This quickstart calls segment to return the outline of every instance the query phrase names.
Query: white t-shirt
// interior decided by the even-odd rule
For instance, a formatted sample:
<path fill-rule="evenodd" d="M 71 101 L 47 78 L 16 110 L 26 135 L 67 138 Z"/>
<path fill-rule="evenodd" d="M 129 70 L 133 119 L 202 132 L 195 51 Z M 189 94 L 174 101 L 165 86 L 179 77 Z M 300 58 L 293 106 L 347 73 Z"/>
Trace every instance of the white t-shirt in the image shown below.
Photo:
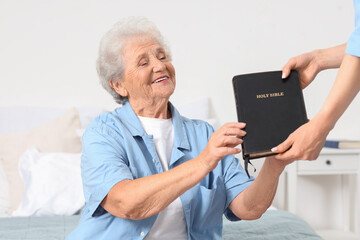
<path fill-rule="evenodd" d="M 169 206 L 159 213 L 155 222 L 150 231 L 145 238 L 147 240 L 166 240 L 170 239 L 175 240 L 184 240 L 188 238 L 185 216 L 180 198 L 178 198 L 173 202 Z M 156 149 L 164 171 L 168 170 L 172 150 L 174 142 L 174 131 L 172 121 L 172 119 L 163 119 L 140 117 L 139 115 L 139 119 L 146 133 L 153 136 Z"/>

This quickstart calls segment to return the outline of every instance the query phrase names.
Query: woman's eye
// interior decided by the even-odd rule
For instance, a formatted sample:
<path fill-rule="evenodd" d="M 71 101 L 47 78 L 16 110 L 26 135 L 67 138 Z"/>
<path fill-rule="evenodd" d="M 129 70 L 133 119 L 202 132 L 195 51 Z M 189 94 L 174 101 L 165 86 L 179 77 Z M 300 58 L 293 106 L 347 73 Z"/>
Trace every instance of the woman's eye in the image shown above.
<path fill-rule="evenodd" d="M 141 62 L 140 61 L 139 66 L 146 66 L 147 64 L 147 62 Z"/>
<path fill-rule="evenodd" d="M 163 52 L 159 52 L 158 55 L 158 59 L 161 60 L 166 60 L 167 58 L 166 54 Z"/>

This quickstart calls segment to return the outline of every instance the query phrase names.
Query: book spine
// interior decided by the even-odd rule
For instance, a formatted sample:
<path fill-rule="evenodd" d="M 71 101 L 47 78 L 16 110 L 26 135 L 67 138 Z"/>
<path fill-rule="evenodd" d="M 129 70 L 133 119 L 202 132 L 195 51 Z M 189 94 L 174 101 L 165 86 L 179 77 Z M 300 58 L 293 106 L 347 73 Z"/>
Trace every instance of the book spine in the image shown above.
<path fill-rule="evenodd" d="M 302 107 L 302 111 L 304 112 L 304 118 L 303 120 L 304 124 L 308 122 L 310 120 L 307 118 L 307 114 L 305 106 L 305 102 L 303 92 L 301 89 L 300 93 L 301 97 L 302 105 L 301 103 Z M 290 74 L 292 74 L 296 75 L 296 78 L 299 79 L 299 75 L 297 71 L 292 69 Z M 301 86 L 300 81 L 297 81 L 297 83 L 300 90 L 301 88 Z"/>
<path fill-rule="evenodd" d="M 237 93 L 237 88 L 238 88 L 236 79 L 234 77 L 233 80 L 233 87 L 235 99 L 235 103 L 237 111 L 237 118 L 239 123 L 241 121 L 240 117 L 241 119 L 239 112 L 240 107 L 239 105 L 239 101 Z"/>
<path fill-rule="evenodd" d="M 339 141 L 336 141 L 326 140 L 324 146 L 324 147 L 331 148 L 339 148 Z"/>
<path fill-rule="evenodd" d="M 242 118 L 243 114 L 242 109 L 240 105 L 240 101 L 239 97 L 237 93 L 238 92 L 237 90 L 238 86 L 235 77 L 233 79 L 233 87 L 235 99 L 235 101 L 237 112 L 237 116 L 238 122 L 242 122 L 243 121 Z M 244 160 L 248 155 L 247 151 L 244 149 L 246 149 L 245 144 L 247 143 L 243 142 L 241 145 L 242 149 L 242 155 Z M 246 127 L 244 129 L 246 132 Z"/>

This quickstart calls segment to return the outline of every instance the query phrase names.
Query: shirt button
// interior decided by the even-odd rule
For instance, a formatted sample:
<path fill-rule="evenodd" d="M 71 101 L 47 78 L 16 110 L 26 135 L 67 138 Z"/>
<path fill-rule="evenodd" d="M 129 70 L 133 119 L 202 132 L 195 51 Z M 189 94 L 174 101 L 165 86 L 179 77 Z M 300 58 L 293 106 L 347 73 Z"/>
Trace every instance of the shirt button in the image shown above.
<path fill-rule="evenodd" d="M 155 159 L 151 159 L 153 160 L 153 163 L 155 163 Z"/>
<path fill-rule="evenodd" d="M 141 232 L 140 235 L 143 236 L 146 234 L 143 232 Z"/>

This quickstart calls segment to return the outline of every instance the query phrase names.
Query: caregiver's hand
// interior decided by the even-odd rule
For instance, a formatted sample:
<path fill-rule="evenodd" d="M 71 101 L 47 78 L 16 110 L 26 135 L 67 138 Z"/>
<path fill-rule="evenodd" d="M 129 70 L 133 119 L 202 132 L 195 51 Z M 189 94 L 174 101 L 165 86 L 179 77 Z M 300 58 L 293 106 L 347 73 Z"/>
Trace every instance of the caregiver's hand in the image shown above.
<path fill-rule="evenodd" d="M 320 71 L 321 70 L 319 65 L 317 61 L 316 60 L 316 51 L 311 51 L 313 52 L 305 53 L 303 54 L 292 58 L 288 60 L 288 62 L 283 66 L 282 71 L 283 73 L 282 78 L 285 78 L 289 76 L 291 70 L 294 69 L 298 71 L 299 75 L 300 82 L 302 89 L 303 89 L 309 85 Z"/>
<path fill-rule="evenodd" d="M 278 154 L 273 157 L 278 160 L 282 160 L 286 161 L 293 160 L 316 160 L 324 144 L 326 137 L 331 129 L 332 128 L 326 128 L 324 124 L 319 120 L 316 117 L 307 123 L 301 126 L 288 137 L 284 142 L 277 146 L 272 149 L 272 151 Z"/>
<path fill-rule="evenodd" d="M 289 76 L 291 70 L 294 69 L 298 71 L 300 80 L 301 87 L 304 89 L 313 81 L 318 73 L 323 70 L 333 68 L 339 68 L 344 56 L 346 47 L 346 43 L 340 45 L 333 47 L 325 49 L 316 50 L 306 53 L 300 55 L 292 58 L 281 68 L 283 73 L 282 78 L 285 78 Z"/>

